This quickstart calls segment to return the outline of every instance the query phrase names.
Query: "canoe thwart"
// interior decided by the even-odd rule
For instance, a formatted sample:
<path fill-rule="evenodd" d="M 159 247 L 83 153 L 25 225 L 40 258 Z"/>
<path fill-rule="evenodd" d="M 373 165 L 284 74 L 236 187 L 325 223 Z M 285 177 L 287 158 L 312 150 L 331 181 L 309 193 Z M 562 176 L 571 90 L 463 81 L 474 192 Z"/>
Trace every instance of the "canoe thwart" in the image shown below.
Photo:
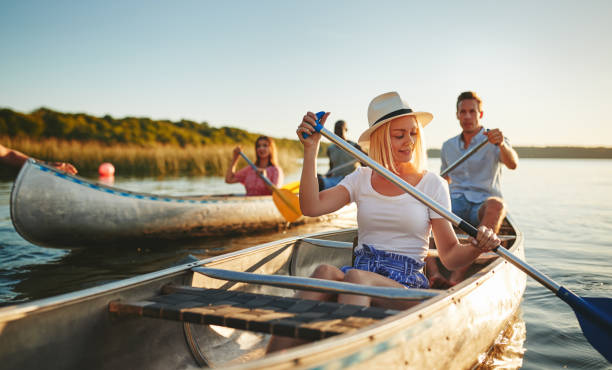
<path fill-rule="evenodd" d="M 309 340 L 316 340 L 353 331 L 398 313 L 398 311 L 376 307 L 368 307 L 310 300 L 219 289 L 208 289 L 174 285 L 168 285 L 162 290 L 163 294 L 141 301 L 130 302 L 114 301 L 109 304 L 109 312 L 117 316 L 136 316 L 181 321 L 199 324 L 216 325 L 232 328 Z"/>
<path fill-rule="evenodd" d="M 439 292 L 426 289 L 410 289 L 387 287 L 366 286 L 358 284 L 305 277 L 278 275 L 271 275 L 234 271 L 204 267 L 193 267 L 192 271 L 217 279 L 230 281 L 274 286 L 283 288 L 324 292 L 351 294 L 355 294 L 388 299 L 411 300 L 423 300 L 437 296 Z"/>

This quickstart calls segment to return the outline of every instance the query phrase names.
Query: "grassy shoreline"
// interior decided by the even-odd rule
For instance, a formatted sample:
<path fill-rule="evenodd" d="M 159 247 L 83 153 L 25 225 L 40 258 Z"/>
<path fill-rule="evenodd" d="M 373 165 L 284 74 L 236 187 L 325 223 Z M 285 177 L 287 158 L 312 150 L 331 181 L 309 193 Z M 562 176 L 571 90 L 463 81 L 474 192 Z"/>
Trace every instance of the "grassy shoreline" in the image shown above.
<path fill-rule="evenodd" d="M 104 162 L 110 162 L 115 166 L 117 175 L 126 176 L 178 176 L 182 175 L 193 176 L 201 175 L 212 176 L 224 176 L 229 165 L 235 143 L 228 143 L 180 146 L 165 144 L 157 144 L 143 145 L 126 143 L 118 144 L 109 144 L 93 141 L 64 140 L 55 138 L 37 138 L 0 136 L 0 143 L 6 146 L 20 151 L 30 156 L 47 161 L 61 161 L 73 163 L 81 175 L 88 176 L 96 175 L 99 165 Z M 612 159 L 612 148 L 550 147 L 515 147 L 520 158 L 595 158 Z M 300 169 L 298 160 L 303 154 L 300 146 L 277 144 L 280 164 L 286 174 Z M 255 158 L 254 148 L 252 144 L 241 144 L 244 151 L 250 158 Z M 440 153 L 439 149 L 428 149 L 428 155 L 433 158 L 438 158 Z M 238 165 L 239 169 L 246 166 L 245 162 L 241 160 Z M 0 167 L 1 172 L 13 172 Z M 320 154 L 324 153 L 323 147 Z"/>
<path fill-rule="evenodd" d="M 236 144 L 210 144 L 198 146 L 151 145 L 145 146 L 133 144 L 116 144 L 110 145 L 93 141 L 86 141 L 64 140 L 52 138 L 44 139 L 32 139 L 24 137 L 12 137 L 2 136 L 0 141 L 3 145 L 20 151 L 32 157 L 47 161 L 61 161 L 73 163 L 82 175 L 95 175 L 100 164 L 104 162 L 110 162 L 115 166 L 117 175 L 127 176 L 162 176 L 195 175 L 224 176 L 232 157 L 232 152 Z M 302 157 L 301 151 L 291 147 L 278 147 L 280 165 L 285 173 L 295 171 L 299 167 L 297 159 Z M 251 158 L 255 158 L 254 145 L 241 145 L 245 154 Z M 246 166 L 245 161 L 239 161 L 239 168 Z"/>

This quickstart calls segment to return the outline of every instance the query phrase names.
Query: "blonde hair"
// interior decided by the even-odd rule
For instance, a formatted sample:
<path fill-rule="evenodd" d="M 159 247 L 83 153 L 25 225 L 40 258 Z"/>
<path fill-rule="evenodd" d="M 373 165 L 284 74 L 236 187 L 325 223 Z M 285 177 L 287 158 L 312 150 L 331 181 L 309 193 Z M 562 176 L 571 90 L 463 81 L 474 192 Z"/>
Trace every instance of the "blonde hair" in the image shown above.
<path fill-rule="evenodd" d="M 390 127 L 391 120 L 374 131 L 370 136 L 370 146 L 368 154 L 375 161 L 396 174 L 399 174 L 393 157 L 391 142 Z M 416 170 L 420 172 L 426 170 L 427 166 L 427 154 L 424 137 L 423 138 L 422 132 L 423 128 L 419 121 L 415 118 L 417 125 L 417 137 L 414 145 L 413 154 L 410 163 L 412 163 Z"/>
<path fill-rule="evenodd" d="M 260 166 L 260 160 L 261 160 L 257 154 L 257 145 L 260 140 L 263 140 L 268 142 L 270 155 L 269 158 L 269 164 L 273 166 L 278 167 L 277 149 L 276 146 L 275 141 L 270 137 L 262 135 L 257 138 L 254 145 L 255 149 L 256 157 L 257 158 L 256 163 L 257 166 Z"/>

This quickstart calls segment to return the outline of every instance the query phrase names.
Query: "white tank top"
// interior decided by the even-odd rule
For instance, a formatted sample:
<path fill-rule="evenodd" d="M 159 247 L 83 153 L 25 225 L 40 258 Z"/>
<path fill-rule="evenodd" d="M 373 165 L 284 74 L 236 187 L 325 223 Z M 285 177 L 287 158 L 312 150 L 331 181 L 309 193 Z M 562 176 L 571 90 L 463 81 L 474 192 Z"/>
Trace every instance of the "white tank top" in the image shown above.
<path fill-rule="evenodd" d="M 377 249 L 409 256 L 423 262 L 429 247 L 429 238 L 431 230 L 431 218 L 443 218 L 407 193 L 396 196 L 385 196 L 375 191 L 371 183 L 372 171 L 369 167 L 361 167 L 342 180 L 339 184 L 348 190 L 351 202 L 356 202 L 358 209 L 357 217 L 358 223 L 358 250 L 364 243 Z M 451 204 L 447 182 L 438 175 L 427 171 L 415 188 L 429 197 L 446 209 L 450 210 Z"/>

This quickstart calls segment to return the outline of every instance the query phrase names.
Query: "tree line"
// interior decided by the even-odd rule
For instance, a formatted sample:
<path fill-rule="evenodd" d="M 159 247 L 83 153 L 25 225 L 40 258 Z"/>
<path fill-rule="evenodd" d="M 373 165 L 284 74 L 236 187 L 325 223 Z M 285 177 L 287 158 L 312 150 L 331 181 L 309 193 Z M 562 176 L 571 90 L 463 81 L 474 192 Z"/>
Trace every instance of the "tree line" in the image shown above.
<path fill-rule="evenodd" d="M 6 109 L 0 109 L 0 136 L 39 138 L 59 138 L 65 140 L 88 141 L 95 141 L 107 144 L 135 144 L 145 146 L 162 144 L 181 147 L 214 144 L 253 143 L 259 134 L 253 133 L 237 128 L 224 126 L 219 128 L 212 127 L 206 122 L 196 122 L 188 120 L 181 120 L 177 122 L 138 117 L 114 118 L 109 115 L 98 117 L 82 113 L 64 113 L 45 108 L 40 108 L 28 114 Z M 300 144 L 297 140 L 281 139 L 275 139 L 279 147 L 288 147 L 299 148 Z"/>

